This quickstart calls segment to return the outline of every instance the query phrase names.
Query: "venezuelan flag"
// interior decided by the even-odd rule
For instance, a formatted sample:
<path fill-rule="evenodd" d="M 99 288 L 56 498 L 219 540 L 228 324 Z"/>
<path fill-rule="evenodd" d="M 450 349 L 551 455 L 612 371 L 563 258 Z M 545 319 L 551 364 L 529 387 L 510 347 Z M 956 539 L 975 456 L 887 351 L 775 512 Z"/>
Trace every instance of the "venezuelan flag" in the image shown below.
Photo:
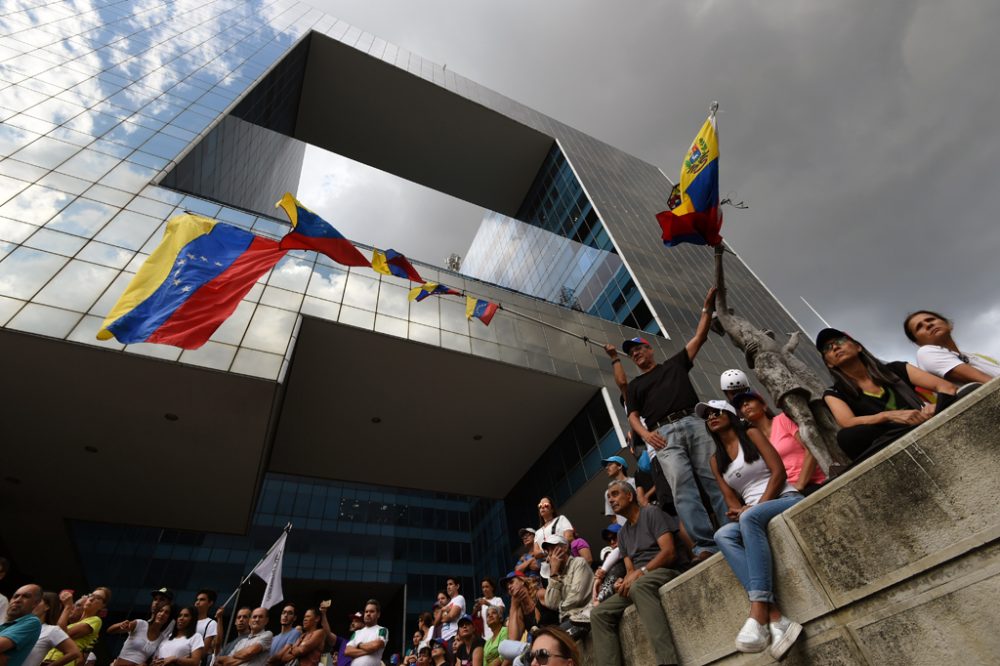
<path fill-rule="evenodd" d="M 499 306 L 495 303 L 486 300 L 473 298 L 467 295 L 467 303 L 466 312 L 467 320 L 475 317 L 481 320 L 485 325 L 489 325 Z"/>
<path fill-rule="evenodd" d="M 292 231 L 284 236 L 280 242 L 281 248 L 286 250 L 295 249 L 305 249 L 318 251 L 338 263 L 349 266 L 370 266 L 371 264 L 357 248 L 331 225 L 313 212 L 307 209 L 288 192 L 274 206 L 283 208 L 293 227 Z"/>
<path fill-rule="evenodd" d="M 392 249 L 390 249 L 384 252 L 376 249 L 373 252 L 372 262 L 371 263 L 373 270 L 383 274 L 396 276 L 402 278 L 406 278 L 414 282 L 425 282 L 410 262 L 401 254 Z"/>
<path fill-rule="evenodd" d="M 409 299 L 419 302 L 432 295 L 461 295 L 461 292 L 445 285 L 433 282 L 427 282 L 422 285 L 411 289 L 409 293 Z"/>
<path fill-rule="evenodd" d="M 103 340 L 114 338 L 123 343 L 145 342 L 167 344 L 187 349 L 196 349 L 203 345 L 233 311 L 259 278 L 276 264 L 286 253 L 276 241 L 258 237 L 248 231 L 201 216 L 186 214 L 172 218 L 168 223 L 162 241 L 140 268 L 104 321 L 96 338 Z"/>
<path fill-rule="evenodd" d="M 719 205 L 719 147 L 714 109 L 693 142 L 682 165 L 679 184 L 671 198 L 676 206 L 655 215 L 662 229 L 662 238 L 665 245 L 674 246 L 683 242 L 715 246 L 723 241 L 719 233 L 722 222 L 722 215 Z M 679 202 L 675 197 L 679 193 Z"/>

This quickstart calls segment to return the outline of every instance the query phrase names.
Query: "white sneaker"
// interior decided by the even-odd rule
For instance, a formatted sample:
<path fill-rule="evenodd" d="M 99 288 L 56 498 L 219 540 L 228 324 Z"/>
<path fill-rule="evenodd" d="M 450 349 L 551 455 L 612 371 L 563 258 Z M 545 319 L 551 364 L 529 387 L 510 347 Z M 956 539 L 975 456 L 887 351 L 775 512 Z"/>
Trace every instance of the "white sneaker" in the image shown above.
<path fill-rule="evenodd" d="M 764 651 L 767 647 L 771 637 L 770 633 L 766 626 L 762 625 L 753 618 L 748 618 L 739 633 L 735 641 L 736 648 L 741 652 L 748 653 L 756 653 Z"/>
<path fill-rule="evenodd" d="M 795 642 L 799 636 L 802 630 L 802 625 L 783 616 L 778 622 L 769 624 L 771 639 L 770 655 L 776 660 L 780 660 Z"/>

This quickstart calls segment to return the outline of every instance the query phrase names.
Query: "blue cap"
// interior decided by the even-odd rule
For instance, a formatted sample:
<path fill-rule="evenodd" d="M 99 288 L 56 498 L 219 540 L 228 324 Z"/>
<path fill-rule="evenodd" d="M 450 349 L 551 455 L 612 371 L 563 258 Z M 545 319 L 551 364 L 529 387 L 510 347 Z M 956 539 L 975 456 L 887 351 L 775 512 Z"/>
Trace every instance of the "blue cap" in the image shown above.
<path fill-rule="evenodd" d="M 464 614 L 457 619 L 456 624 L 459 626 L 466 623 L 472 623 L 473 621 L 472 617 L 468 614 Z"/>
<path fill-rule="evenodd" d="M 609 540 L 611 536 L 618 534 L 621 528 L 620 524 L 615 523 L 615 524 L 610 525 L 602 530 L 602 539 Z"/>
<path fill-rule="evenodd" d="M 623 341 L 622 347 L 623 351 L 627 354 L 629 354 L 631 349 L 636 346 L 643 345 L 647 346 L 651 346 L 649 342 L 645 339 L 641 337 L 636 337 L 631 339 Z"/>
<path fill-rule="evenodd" d="M 628 463 L 623 457 L 615 455 L 601 460 L 603 466 L 605 466 L 610 463 L 616 463 L 627 469 L 628 467 Z"/>

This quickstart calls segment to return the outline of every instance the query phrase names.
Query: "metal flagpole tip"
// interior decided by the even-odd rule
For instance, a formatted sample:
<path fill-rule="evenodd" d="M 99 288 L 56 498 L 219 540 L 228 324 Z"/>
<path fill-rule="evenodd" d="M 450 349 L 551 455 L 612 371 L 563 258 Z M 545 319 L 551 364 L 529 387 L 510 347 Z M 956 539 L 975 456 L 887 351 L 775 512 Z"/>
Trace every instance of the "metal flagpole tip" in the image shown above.
<path fill-rule="evenodd" d="M 710 106 L 710 114 L 714 116 L 715 115 L 717 114 L 719 107 L 719 102 L 717 101 L 713 101 Z"/>

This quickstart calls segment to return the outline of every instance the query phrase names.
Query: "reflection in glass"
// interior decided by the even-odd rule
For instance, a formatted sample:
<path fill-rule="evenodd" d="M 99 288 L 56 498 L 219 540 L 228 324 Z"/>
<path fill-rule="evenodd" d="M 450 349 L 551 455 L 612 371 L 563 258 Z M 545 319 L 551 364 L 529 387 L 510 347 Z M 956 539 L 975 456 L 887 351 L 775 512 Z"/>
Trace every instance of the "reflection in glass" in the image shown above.
<path fill-rule="evenodd" d="M 286 349 L 298 316 L 297 312 L 291 312 L 262 305 L 258 305 L 245 334 L 242 344 L 259 350 L 283 354 Z"/>
<path fill-rule="evenodd" d="M 286 256 L 273 268 L 267 284 L 282 289 L 295 291 L 300 293 L 305 290 L 312 272 L 312 261 L 290 256 Z"/>
<path fill-rule="evenodd" d="M 125 210 L 121 212 L 96 236 L 96 240 L 126 248 L 138 250 L 150 239 L 153 233 L 161 223 L 160 219 Z"/>
<path fill-rule="evenodd" d="M 24 242 L 26 246 L 72 257 L 86 243 L 85 239 L 44 228 L 37 230 L 33 235 Z"/>
<path fill-rule="evenodd" d="M 47 228 L 87 238 L 91 237 L 95 234 L 118 212 L 117 208 L 91 200 L 80 198 L 68 206 L 48 222 Z"/>
<path fill-rule="evenodd" d="M 0 326 L 4 325 L 25 303 L 26 301 L 0 296 Z"/>
<path fill-rule="evenodd" d="M 441 316 L 441 328 L 445 330 L 468 335 L 469 327 L 469 322 L 466 316 L 464 299 L 461 301 L 453 300 L 447 297 L 431 297 L 431 299 L 435 298 L 439 298 L 439 304 Z M 416 306 L 418 307 L 424 303 L 421 303 Z"/>
<path fill-rule="evenodd" d="M 230 371 L 237 373 L 269 379 L 276 379 L 280 370 L 283 359 L 281 355 L 267 353 L 250 349 L 242 348 L 238 350 Z"/>
<path fill-rule="evenodd" d="M 13 155 L 14 159 L 30 164 L 48 169 L 52 169 L 80 150 L 79 147 L 47 137 L 42 137 L 23 148 Z"/>
<path fill-rule="evenodd" d="M 214 333 L 211 337 L 211 339 L 219 342 L 236 345 L 240 344 L 256 306 L 256 304 L 245 299 L 238 305 L 236 309 Z"/>
<path fill-rule="evenodd" d="M 408 299 L 408 289 L 387 283 L 383 278 L 379 291 L 377 312 L 381 314 L 399 318 L 406 319 L 408 315 L 410 302 Z M 423 303 L 419 304 L 415 304 L 415 307 L 423 306 Z"/>
<path fill-rule="evenodd" d="M 119 272 L 114 269 L 74 260 L 65 267 L 40 291 L 33 301 L 81 312 L 86 312 L 116 276 Z"/>
<path fill-rule="evenodd" d="M 312 316 L 331 321 L 336 321 L 339 314 L 340 304 L 308 296 L 305 296 L 300 312 L 304 316 Z"/>
<path fill-rule="evenodd" d="M 103 323 L 103 317 L 91 315 L 86 315 L 79 322 L 67 338 L 67 340 L 106 348 L 119 350 L 124 349 L 125 345 L 118 342 L 114 338 L 105 341 L 97 340 L 96 335 L 101 328 Z"/>
<path fill-rule="evenodd" d="M 24 299 L 29 299 L 69 260 L 64 257 L 45 252 L 24 247 L 19 247 L 0 262 L 0 295 Z"/>
<path fill-rule="evenodd" d="M 32 185 L 0 207 L 0 216 L 39 225 L 44 223 L 69 204 L 74 197 L 64 192 L 36 185 Z"/>
<path fill-rule="evenodd" d="M 379 286 L 379 281 L 352 271 L 348 278 L 342 303 L 346 306 L 350 306 L 375 311 Z"/>
<path fill-rule="evenodd" d="M 341 323 L 369 330 L 373 330 L 375 313 L 373 312 L 359 309 L 342 304 L 338 320 Z"/>
<path fill-rule="evenodd" d="M 197 350 L 184 350 L 180 357 L 180 362 L 205 367 L 227 371 L 237 352 L 237 347 L 210 341 Z"/>
<path fill-rule="evenodd" d="M 374 330 L 379 333 L 390 335 L 396 337 L 407 338 L 407 320 L 377 314 L 375 319 Z"/>
<path fill-rule="evenodd" d="M 28 303 L 8 322 L 7 327 L 16 330 L 59 338 L 63 338 L 70 332 L 81 316 L 81 314 L 33 303 Z"/>

